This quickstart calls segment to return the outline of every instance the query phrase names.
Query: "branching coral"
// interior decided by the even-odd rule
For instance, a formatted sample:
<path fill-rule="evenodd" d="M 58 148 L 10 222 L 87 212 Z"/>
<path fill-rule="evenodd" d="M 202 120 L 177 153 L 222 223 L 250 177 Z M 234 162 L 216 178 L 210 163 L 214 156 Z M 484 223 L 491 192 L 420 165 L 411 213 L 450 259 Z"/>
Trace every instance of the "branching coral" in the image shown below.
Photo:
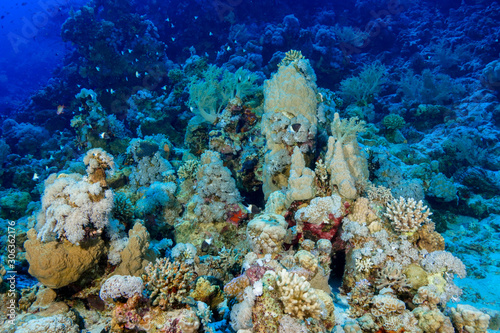
<path fill-rule="evenodd" d="M 177 172 L 179 178 L 184 179 L 191 179 L 195 178 L 200 164 L 200 162 L 194 159 L 190 159 L 192 160 L 188 160 L 182 164 L 179 168 Z"/>
<path fill-rule="evenodd" d="M 286 66 L 293 62 L 304 58 L 301 52 L 302 51 L 293 50 L 291 50 L 287 52 L 286 51 L 285 56 L 278 65 L 278 67 L 285 66 Z"/>
<path fill-rule="evenodd" d="M 402 266 L 399 264 L 392 261 L 388 261 L 382 270 L 378 271 L 376 282 L 376 287 L 380 290 L 387 287 L 399 292 L 404 292 L 409 290 L 410 288 L 409 282 L 405 274 L 402 273 Z"/>
<path fill-rule="evenodd" d="M 384 215 L 389 218 L 395 231 L 403 233 L 408 232 L 415 232 L 422 223 L 428 223 L 431 221 L 428 217 L 432 214 L 428 208 L 424 205 L 422 201 L 417 202 L 415 199 L 411 198 L 407 199 L 401 197 L 387 204 L 387 213 Z"/>
<path fill-rule="evenodd" d="M 286 313 L 296 318 L 303 319 L 311 317 L 316 319 L 320 318 L 321 308 L 315 291 L 306 280 L 305 278 L 295 274 L 290 274 L 285 269 L 278 273 L 277 283 L 280 295 L 280 299 L 282 302 Z"/>
<path fill-rule="evenodd" d="M 195 275 L 192 266 L 182 263 L 171 262 L 165 258 L 157 259 L 154 265 L 151 263 L 145 268 L 145 272 L 142 276 L 146 289 L 151 291 L 150 297 L 153 305 L 158 306 L 165 310 L 179 307 L 186 299 L 193 286 Z"/>

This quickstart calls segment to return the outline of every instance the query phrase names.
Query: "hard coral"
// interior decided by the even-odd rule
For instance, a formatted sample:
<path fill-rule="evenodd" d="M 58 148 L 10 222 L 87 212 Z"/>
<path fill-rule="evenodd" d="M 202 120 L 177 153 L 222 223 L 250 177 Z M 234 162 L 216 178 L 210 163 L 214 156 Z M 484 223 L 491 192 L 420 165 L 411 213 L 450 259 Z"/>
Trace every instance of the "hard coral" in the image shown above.
<path fill-rule="evenodd" d="M 310 285 L 305 278 L 295 274 L 290 274 L 285 270 L 278 273 L 277 283 L 280 295 L 280 299 L 285 309 L 285 313 L 297 318 L 302 319 L 308 318 L 310 317 L 319 319 L 321 310 L 315 290 Z"/>
<path fill-rule="evenodd" d="M 186 299 L 193 286 L 195 275 L 192 266 L 182 263 L 171 262 L 165 258 L 157 259 L 154 265 L 151 262 L 145 269 L 146 273 L 142 275 L 146 288 L 151 291 L 150 297 L 153 306 L 158 306 L 163 309 L 172 309 L 180 306 Z"/>
<path fill-rule="evenodd" d="M 387 212 L 385 214 L 390 220 L 395 231 L 403 233 L 416 231 L 422 223 L 428 223 L 431 221 L 428 217 L 432 214 L 428 208 L 424 205 L 422 201 L 418 202 L 412 198 L 406 199 L 400 196 L 399 200 L 395 200 L 387 204 Z"/>

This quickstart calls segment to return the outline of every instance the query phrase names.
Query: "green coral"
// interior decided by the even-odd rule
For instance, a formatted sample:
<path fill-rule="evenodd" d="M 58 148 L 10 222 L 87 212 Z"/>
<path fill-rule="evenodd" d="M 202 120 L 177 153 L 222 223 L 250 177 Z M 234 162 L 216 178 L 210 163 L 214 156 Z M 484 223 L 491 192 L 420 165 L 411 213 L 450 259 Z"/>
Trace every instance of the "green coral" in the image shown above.
<path fill-rule="evenodd" d="M 379 62 L 375 62 L 371 64 L 364 66 L 361 72 L 356 76 L 343 80 L 340 85 L 340 95 L 348 102 L 352 103 L 367 104 L 371 102 L 380 92 L 384 83 L 386 82 L 386 74 L 387 70 L 385 66 Z"/>
<path fill-rule="evenodd" d="M 382 125 L 386 127 L 389 130 L 398 130 L 404 127 L 406 123 L 404 119 L 404 118 L 399 115 L 395 114 L 390 114 L 386 116 L 385 116 L 382 121 Z"/>
<path fill-rule="evenodd" d="M 240 68 L 234 73 L 211 64 L 204 73 L 202 78 L 193 80 L 188 86 L 190 98 L 188 103 L 192 112 L 203 117 L 204 120 L 210 123 L 215 123 L 221 111 L 229 101 L 236 97 L 242 99 L 257 92 L 258 87 L 256 83 L 257 75 L 245 69 Z"/>

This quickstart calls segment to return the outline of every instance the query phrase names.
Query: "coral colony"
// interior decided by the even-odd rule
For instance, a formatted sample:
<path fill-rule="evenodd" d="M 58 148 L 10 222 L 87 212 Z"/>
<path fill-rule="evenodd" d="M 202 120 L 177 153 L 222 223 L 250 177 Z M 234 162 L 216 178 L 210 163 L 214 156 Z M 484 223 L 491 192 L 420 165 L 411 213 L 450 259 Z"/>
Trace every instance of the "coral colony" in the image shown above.
<path fill-rule="evenodd" d="M 59 15 L 65 15 L 60 34 L 67 45 L 66 55 L 46 85 L 30 93 L 29 101 L 2 111 L 0 138 L 0 208 L 2 263 L 0 270 L 1 333 L 109 332 L 220 333 L 366 333 L 479 333 L 500 331 L 500 115 L 499 4 L 486 1 L 441 2 L 356 0 L 351 3 L 238 1 L 139 2 L 96 0 L 74 8 L 60 0 Z M 9 34 L 17 50 L 31 42 Z"/>

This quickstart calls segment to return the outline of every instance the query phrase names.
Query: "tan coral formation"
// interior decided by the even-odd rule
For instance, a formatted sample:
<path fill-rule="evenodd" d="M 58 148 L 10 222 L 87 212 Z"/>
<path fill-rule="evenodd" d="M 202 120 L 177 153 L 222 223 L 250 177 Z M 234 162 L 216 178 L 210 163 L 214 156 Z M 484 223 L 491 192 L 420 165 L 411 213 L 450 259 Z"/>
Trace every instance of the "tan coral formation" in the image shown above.
<path fill-rule="evenodd" d="M 280 295 L 280 299 L 285 309 L 285 313 L 300 319 L 304 319 L 309 317 L 316 318 L 321 318 L 321 310 L 315 290 L 311 288 L 309 282 L 307 282 L 305 278 L 295 274 L 290 274 L 285 270 L 278 273 L 277 283 Z"/>
<path fill-rule="evenodd" d="M 451 308 L 451 316 L 453 324 L 456 329 L 457 333 L 486 333 L 489 325 L 490 317 L 489 315 L 481 311 L 470 305 L 464 304 L 458 304 L 456 308 Z"/>
<path fill-rule="evenodd" d="M 55 241 L 44 243 L 37 239 L 37 235 L 34 229 L 28 230 L 28 239 L 24 244 L 26 251 L 26 258 L 30 264 L 29 273 L 40 281 L 41 283 L 50 288 L 57 289 L 68 285 L 79 280 L 82 275 L 89 270 L 97 266 L 100 259 L 105 253 L 105 246 L 104 241 L 97 239 L 91 240 L 79 246 L 73 244 L 66 240 L 61 242 Z"/>
<path fill-rule="evenodd" d="M 121 262 L 112 274 L 119 275 L 141 276 L 145 268 L 150 262 L 154 260 L 154 255 L 150 249 L 149 251 L 149 234 L 145 226 L 138 222 L 137 222 L 131 230 L 129 230 L 129 238 L 127 246 L 120 252 Z"/>
<path fill-rule="evenodd" d="M 284 242 L 288 225 L 283 216 L 275 214 L 264 213 L 259 215 L 250 221 L 247 226 L 247 235 L 254 252 L 266 254 L 276 254 L 281 251 L 281 248 Z"/>
<path fill-rule="evenodd" d="M 346 199 L 356 199 L 360 194 L 357 185 L 367 180 L 369 175 L 368 170 L 368 164 L 360 149 L 356 139 L 356 133 L 364 131 L 364 122 L 358 122 L 357 118 L 352 118 L 348 120 L 340 119 L 339 114 L 335 113 L 332 123 L 332 135 L 328 140 L 328 149 L 325 158 L 325 163 L 327 166 L 330 177 L 331 186 L 337 189 L 339 194 Z"/>

